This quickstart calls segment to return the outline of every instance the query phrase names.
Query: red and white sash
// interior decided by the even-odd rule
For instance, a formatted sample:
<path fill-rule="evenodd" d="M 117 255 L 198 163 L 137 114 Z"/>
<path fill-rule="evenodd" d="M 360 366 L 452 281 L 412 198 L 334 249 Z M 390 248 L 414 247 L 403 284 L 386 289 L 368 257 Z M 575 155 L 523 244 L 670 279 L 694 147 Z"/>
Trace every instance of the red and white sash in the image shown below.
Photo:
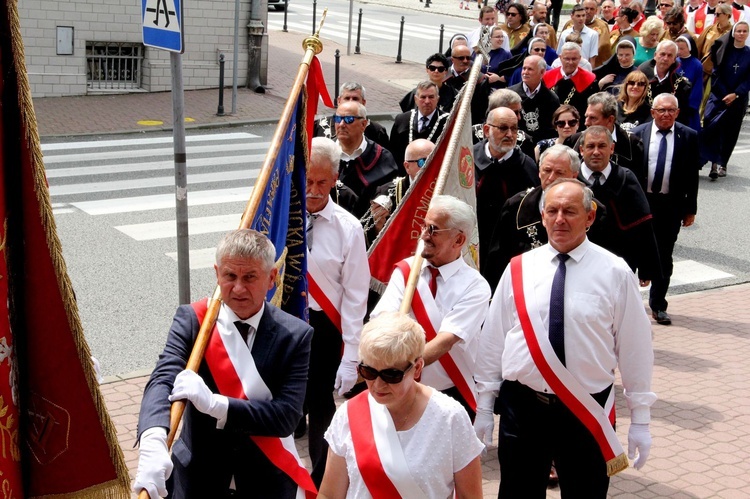
<path fill-rule="evenodd" d="M 612 476 L 628 467 L 628 461 L 608 415 L 613 416 L 614 388 L 610 392 L 610 396 L 604 408 L 587 392 L 559 360 L 550 343 L 539 312 L 534 303 L 526 303 L 525 296 L 534 296 L 533 282 L 523 280 L 522 262 L 524 255 L 513 257 L 510 264 L 513 293 L 518 315 L 531 356 L 537 368 L 554 393 L 565 405 L 584 425 L 592 434 L 600 448 L 607 465 L 607 476 Z"/>
<path fill-rule="evenodd" d="M 307 258 L 308 274 L 308 290 L 311 296 L 317 303 L 329 319 L 337 328 L 340 333 L 342 332 L 342 326 L 340 309 L 341 303 L 341 296 L 330 283 L 326 274 L 318 266 L 313 257 Z M 335 300 L 335 303 L 331 300 Z"/>
<path fill-rule="evenodd" d="M 242 340 L 241 336 L 230 331 L 221 331 L 215 324 L 205 354 L 205 359 L 212 376 L 217 385 L 220 394 L 237 399 L 271 400 L 273 397 L 258 371 L 250 350 Z M 273 464 L 288 475 L 298 486 L 297 499 L 311 499 L 317 497 L 317 490 L 308 472 L 299 458 L 292 435 L 283 438 L 275 437 L 249 436 Z M 191 304 L 200 322 L 202 322 L 207 310 L 207 299 Z"/>
<path fill-rule="evenodd" d="M 471 409 L 476 412 L 476 392 L 470 360 L 459 347 L 451 350 L 439 358 L 439 363 Z M 442 322 L 442 316 L 429 288 L 429 284 L 419 278 L 411 306 L 413 313 L 417 321 L 424 329 L 427 343 L 435 338 Z M 431 383 L 431 374 L 437 366 L 431 365 L 424 368 L 422 375 L 422 381 L 429 386 L 436 386 Z M 402 273 L 406 283 L 411 269 L 408 260 L 403 260 L 395 265 Z"/>
<path fill-rule="evenodd" d="M 385 405 L 379 404 L 366 391 L 347 401 L 347 413 L 357 466 L 365 484 L 373 499 L 395 499 L 399 498 L 420 499 L 427 497 L 409 472 L 408 464 L 396 432 L 395 425 Z"/>

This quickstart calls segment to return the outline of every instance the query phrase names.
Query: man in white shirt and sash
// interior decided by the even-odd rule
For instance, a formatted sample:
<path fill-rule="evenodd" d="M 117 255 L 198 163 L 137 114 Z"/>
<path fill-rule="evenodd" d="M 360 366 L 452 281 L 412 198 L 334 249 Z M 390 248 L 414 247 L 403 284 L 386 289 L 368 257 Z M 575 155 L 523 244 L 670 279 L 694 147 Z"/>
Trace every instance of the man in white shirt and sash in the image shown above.
<path fill-rule="evenodd" d="M 217 247 L 215 267 L 222 303 L 203 361 L 197 372 L 184 369 L 207 309 L 207 299 L 178 308 L 164 349 L 144 391 L 138 426 L 140 454 L 134 488 L 137 493 L 145 488 L 151 499 L 166 497 L 180 499 L 195 497 L 277 498 L 292 499 L 316 491 L 310 476 L 299 459 L 291 433 L 301 417 L 313 330 L 304 322 L 265 302 L 266 294 L 274 285 L 277 274 L 275 266 L 275 249 L 267 236 L 246 228 L 228 233 Z M 173 446 L 171 460 L 166 442 L 170 421 L 170 401 L 188 400 L 180 436 Z"/>
<path fill-rule="evenodd" d="M 363 229 L 358 219 L 333 202 L 329 194 L 338 177 L 340 149 L 332 140 L 322 137 L 313 138 L 307 173 L 306 199 L 308 216 L 307 229 L 308 255 L 307 259 L 310 317 L 310 324 L 314 329 L 311 349 L 310 366 L 305 401 L 309 422 L 308 438 L 313 480 L 318 487 L 324 474 L 328 447 L 323 436 L 336 410 L 333 393 L 336 388 L 340 396 L 349 391 L 357 381 L 358 346 L 366 309 L 370 277 Z"/>
<path fill-rule="evenodd" d="M 587 240 L 586 231 L 596 218 L 592 191 L 575 179 L 558 179 L 545 190 L 542 215 L 550 243 L 515 257 L 503 275 L 494 296 L 480 339 L 476 376 L 479 406 L 474 427 L 479 438 L 491 445 L 494 422 L 493 407 L 497 395 L 500 414 L 498 453 L 501 471 L 499 498 L 545 498 L 551 463 L 554 458 L 562 495 L 571 497 L 606 498 L 610 476 L 629 465 L 614 429 L 614 370 L 618 366 L 631 419 L 628 437 L 628 454 L 637 470 L 644 465 L 650 450 L 650 407 L 657 398 L 651 391 L 653 360 L 650 322 L 646 314 L 635 275 L 623 260 Z"/>
<path fill-rule="evenodd" d="M 421 236 L 424 244 L 422 268 L 412 304 L 411 314 L 425 330 L 427 343 L 424 356 L 425 364 L 421 382 L 459 400 L 473 420 L 476 407 L 476 397 L 473 379 L 479 332 L 487 311 L 491 291 L 485 279 L 464 261 L 462 253 L 476 225 L 476 216 L 469 205 L 451 196 L 440 195 L 433 197 L 424 220 Z M 409 258 L 398 263 L 382 297 L 371 314 L 373 318 L 384 312 L 394 312 L 400 309 L 413 258 Z"/>

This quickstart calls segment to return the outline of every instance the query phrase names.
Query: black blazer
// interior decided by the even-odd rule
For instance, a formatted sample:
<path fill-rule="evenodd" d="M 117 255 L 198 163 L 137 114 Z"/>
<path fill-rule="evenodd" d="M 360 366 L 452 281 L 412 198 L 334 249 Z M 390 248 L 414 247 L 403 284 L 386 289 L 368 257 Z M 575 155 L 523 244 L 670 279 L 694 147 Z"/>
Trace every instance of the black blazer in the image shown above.
<path fill-rule="evenodd" d="M 251 353 L 259 373 L 273 395 L 272 401 L 230 399 L 226 423 L 223 429 L 216 429 L 216 419 L 199 412 L 188 402 L 183 420 L 181 433 L 172 450 L 173 472 L 167 484 L 170 498 L 223 497 L 233 475 L 237 489 L 237 497 L 294 498 L 297 488 L 290 478 L 272 464 L 250 439 L 249 435 L 283 437 L 291 434 L 301 418 L 307 380 L 312 330 L 309 325 L 266 302 Z M 157 426 L 169 428 L 170 403 L 167 398 L 171 392 L 176 375 L 184 369 L 200 327 L 196 314 L 190 304 L 178 307 L 163 351 L 144 391 L 138 426 L 138 440 L 144 430 Z M 212 391 L 219 392 L 204 360 L 198 372 Z"/>
<path fill-rule="evenodd" d="M 675 123 L 675 132 L 674 149 L 669 178 L 669 195 L 673 202 L 678 204 L 681 216 L 697 214 L 698 175 L 701 165 L 699 152 L 698 135 L 694 130 L 680 123 Z M 643 124 L 633 129 L 632 134 L 637 136 L 642 140 L 644 149 L 643 160 L 645 175 L 638 178 L 645 193 L 646 192 L 648 179 L 648 161 L 650 150 L 650 140 L 652 128 L 656 124 L 652 121 Z"/>
<path fill-rule="evenodd" d="M 427 127 L 421 132 L 419 132 L 418 119 L 419 113 L 415 111 L 413 120 L 411 117 L 411 110 L 397 115 L 394 120 L 389 140 L 391 146 L 389 150 L 393 156 L 399 171 L 398 176 L 404 176 L 406 172 L 403 164 L 405 156 L 405 150 L 409 143 L 409 135 L 410 121 L 413 128 L 412 140 L 423 138 L 427 139 L 432 133 L 431 142 L 436 143 L 444 127 L 447 115 L 441 115 L 439 109 L 436 109 Z M 435 127 L 434 134 L 432 134 L 433 127 Z"/>

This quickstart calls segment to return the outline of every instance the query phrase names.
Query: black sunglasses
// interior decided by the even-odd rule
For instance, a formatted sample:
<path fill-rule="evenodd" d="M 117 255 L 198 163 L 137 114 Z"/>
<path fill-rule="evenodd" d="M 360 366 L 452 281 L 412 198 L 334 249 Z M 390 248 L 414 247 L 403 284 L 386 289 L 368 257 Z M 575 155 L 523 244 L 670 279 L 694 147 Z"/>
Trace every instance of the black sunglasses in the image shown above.
<path fill-rule="evenodd" d="M 639 81 L 630 81 L 626 83 L 626 86 L 630 86 L 645 87 L 647 84 L 647 82 Z"/>
<path fill-rule="evenodd" d="M 397 384 L 401 382 L 404 376 L 414 365 L 414 363 L 410 363 L 406 369 L 402 370 L 390 368 L 379 371 L 360 362 L 357 367 L 358 374 L 364 379 L 369 381 L 373 381 L 380 377 L 386 384 Z"/>
<path fill-rule="evenodd" d="M 561 128 L 567 125 L 568 126 L 572 128 L 578 125 L 579 121 L 578 119 L 573 119 L 571 120 L 559 120 L 554 123 L 556 127 Z"/>
<path fill-rule="evenodd" d="M 457 60 L 464 61 L 469 61 L 471 60 L 471 56 L 452 56 L 452 58 Z"/>
<path fill-rule="evenodd" d="M 417 158 L 419 159 L 411 160 L 405 160 L 406 162 L 411 163 L 416 163 L 419 168 L 423 168 L 425 166 L 427 158 Z"/>
<path fill-rule="evenodd" d="M 355 121 L 359 119 L 363 119 L 363 117 L 359 116 L 348 116 L 334 115 L 334 123 L 339 125 L 342 121 L 346 124 L 351 124 L 355 122 Z"/>
<path fill-rule="evenodd" d="M 446 71 L 446 69 L 444 66 L 440 66 L 428 65 L 427 68 L 430 71 L 436 71 L 441 73 Z"/>

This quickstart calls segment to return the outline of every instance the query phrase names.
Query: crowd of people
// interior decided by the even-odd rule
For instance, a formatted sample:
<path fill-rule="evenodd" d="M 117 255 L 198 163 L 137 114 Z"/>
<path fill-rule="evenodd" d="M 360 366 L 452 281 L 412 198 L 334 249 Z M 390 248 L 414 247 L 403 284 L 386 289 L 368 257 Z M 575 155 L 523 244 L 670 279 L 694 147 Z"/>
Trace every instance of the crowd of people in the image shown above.
<path fill-rule="evenodd" d="M 145 389 L 138 430 L 141 453 L 134 488 L 155 497 L 299 497 L 316 493 L 322 498 L 368 497 L 481 498 L 481 452 L 492 443 L 496 414 L 500 415 L 498 454 L 501 474 L 499 498 L 542 497 L 552 477 L 570 497 L 606 497 L 610 476 L 629 464 L 640 470 L 650 454 L 653 356 L 651 325 L 638 288 L 650 285 L 649 306 L 655 323 L 670 325 L 667 296 L 673 265 L 672 255 L 680 230 L 695 223 L 700 169 L 709 164 L 709 179 L 724 178 L 747 106 L 750 87 L 749 29 L 744 4 L 692 0 L 684 7 L 662 0 L 655 15 L 647 17 L 639 0 L 582 0 L 559 30 L 559 4 L 498 2 L 497 7 L 479 5 L 477 30 L 452 37 L 447 52 L 427 56 L 424 80 L 404 96 L 390 132 L 368 118 L 366 90 L 360 82 L 343 83 L 333 115 L 318 118 L 307 166 L 306 211 L 309 324 L 282 312 L 264 299 L 276 281 L 275 251 L 268 238 L 250 229 L 231 232 L 218 245 L 215 268 L 222 304 L 206 358 L 197 373 L 184 369 L 207 305 L 205 301 L 179 307 L 164 350 Z M 427 165 L 477 57 L 484 57 L 471 102 L 475 206 L 448 195 L 434 195 L 419 225 L 421 255 L 398 262 L 384 289 L 371 290 L 367 252 Z M 615 369 L 620 373 L 631 421 L 626 453 L 614 432 Z M 179 439 L 168 455 L 169 401 L 190 401 Z M 292 440 L 307 435 L 313 473 L 306 473 Z M 479 240 L 477 269 L 463 257 L 474 234 Z M 415 286 L 409 314 L 399 312 L 410 285 Z M 348 399 L 337 410 L 334 391 Z M 547 24 L 547 12 L 557 10 L 557 17 Z"/>

